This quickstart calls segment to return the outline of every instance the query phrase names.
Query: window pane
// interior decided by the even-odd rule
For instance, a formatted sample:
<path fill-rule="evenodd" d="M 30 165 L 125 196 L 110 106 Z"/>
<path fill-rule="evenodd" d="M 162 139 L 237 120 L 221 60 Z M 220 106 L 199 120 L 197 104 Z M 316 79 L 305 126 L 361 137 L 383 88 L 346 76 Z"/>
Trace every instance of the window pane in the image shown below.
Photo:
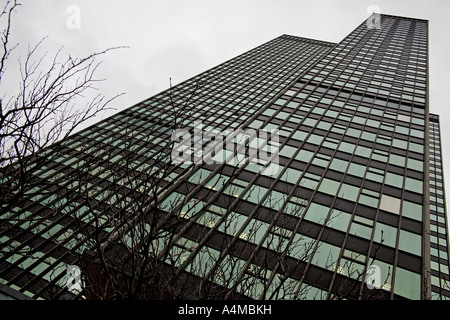
<path fill-rule="evenodd" d="M 352 174 L 359 177 L 364 177 L 366 169 L 366 167 L 362 165 L 354 163 L 350 163 L 348 171 L 349 174 Z"/>
<path fill-rule="evenodd" d="M 395 279 L 394 292 L 402 296 L 415 300 L 419 300 L 421 297 L 421 276 L 418 274 L 404 269 L 397 266 L 395 274 Z"/>
<path fill-rule="evenodd" d="M 294 184 L 297 182 L 301 174 L 301 171 L 294 169 L 290 168 L 289 167 L 281 177 L 280 179 L 287 182 Z"/>
<path fill-rule="evenodd" d="M 329 178 L 324 178 L 318 190 L 325 193 L 335 196 L 337 193 L 340 183 L 334 180 L 328 179 Z"/>
<path fill-rule="evenodd" d="M 330 166 L 331 169 L 342 172 L 345 172 L 348 164 L 349 163 L 345 161 L 337 158 L 334 158 L 331 163 Z"/>
<path fill-rule="evenodd" d="M 309 162 L 312 157 L 314 154 L 314 153 L 303 149 L 302 150 L 301 149 L 297 155 L 296 155 L 295 159 L 305 162 Z"/>
<path fill-rule="evenodd" d="M 402 214 L 402 216 L 404 216 L 415 220 L 422 221 L 422 206 L 408 201 L 403 201 Z"/>
<path fill-rule="evenodd" d="M 388 172 L 386 174 L 385 183 L 387 184 L 401 189 L 403 186 L 403 176 L 402 176 Z"/>
<path fill-rule="evenodd" d="M 405 157 L 393 154 L 392 153 L 389 157 L 389 163 L 392 164 L 403 167 L 405 166 Z"/>
<path fill-rule="evenodd" d="M 309 220 L 310 221 L 315 222 L 319 224 L 323 224 L 325 221 L 327 217 L 329 210 L 329 208 L 325 206 L 312 202 L 305 215 L 305 219 Z"/>
<path fill-rule="evenodd" d="M 418 193 L 423 193 L 423 182 L 412 178 L 406 177 L 405 189 Z"/>
<path fill-rule="evenodd" d="M 397 235 L 397 229 L 379 222 L 376 223 L 374 238 L 374 241 L 395 248 Z"/>
<path fill-rule="evenodd" d="M 353 153 L 354 150 L 356 145 L 352 144 L 342 141 L 338 149 L 339 150 L 344 152 Z"/>
<path fill-rule="evenodd" d="M 359 188 L 343 183 L 340 190 L 338 196 L 349 200 L 352 201 L 356 201 L 359 192 Z"/>
<path fill-rule="evenodd" d="M 399 247 L 401 250 L 414 254 L 421 256 L 422 241 L 422 237 L 421 236 L 404 230 L 400 230 Z"/>
<path fill-rule="evenodd" d="M 423 172 L 423 163 L 424 162 L 409 158 L 408 157 L 407 167 L 410 169 L 416 170 L 422 172 Z"/>

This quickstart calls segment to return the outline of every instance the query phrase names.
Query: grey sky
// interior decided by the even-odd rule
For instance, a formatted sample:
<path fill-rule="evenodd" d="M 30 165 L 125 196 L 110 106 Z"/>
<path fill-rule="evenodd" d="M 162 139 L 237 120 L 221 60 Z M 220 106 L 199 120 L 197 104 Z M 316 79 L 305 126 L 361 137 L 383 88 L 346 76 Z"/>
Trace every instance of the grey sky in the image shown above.
<path fill-rule="evenodd" d="M 29 44 L 36 44 L 41 38 L 46 37 L 45 48 L 51 54 L 64 45 L 64 52 L 78 58 L 114 46 L 129 46 L 129 48 L 111 52 L 103 57 L 103 62 L 98 74 L 108 79 L 98 87 L 109 97 L 121 92 L 127 93 L 115 101 L 116 110 L 124 109 L 167 88 L 170 76 L 174 84 L 178 83 L 282 34 L 288 34 L 327 41 L 338 42 L 368 17 L 367 8 L 372 5 L 378 6 L 382 13 L 426 19 L 430 20 L 430 111 L 441 116 L 443 145 L 444 171 L 450 175 L 450 118 L 445 110 L 450 110 L 450 100 L 446 96 L 450 88 L 450 78 L 446 75 L 450 69 L 448 55 L 450 44 L 450 1 L 446 0 L 333 0 L 153 0 L 149 1 L 139 0 L 23 0 L 13 20 L 13 43 L 18 42 L 22 45 L 16 50 L 17 55 Z M 80 28 L 70 29 L 66 24 L 73 16 L 66 10 L 73 5 L 80 9 Z"/>

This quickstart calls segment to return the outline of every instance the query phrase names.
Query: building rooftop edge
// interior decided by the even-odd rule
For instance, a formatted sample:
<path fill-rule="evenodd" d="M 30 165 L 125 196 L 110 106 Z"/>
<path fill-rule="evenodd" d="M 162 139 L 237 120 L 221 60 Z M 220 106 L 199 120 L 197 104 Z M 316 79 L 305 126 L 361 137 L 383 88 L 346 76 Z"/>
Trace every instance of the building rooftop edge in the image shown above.
<path fill-rule="evenodd" d="M 394 15 L 389 14 L 379 13 L 381 17 L 386 17 L 397 18 L 409 20 L 415 20 L 419 21 L 426 22 L 428 23 L 429 21 L 428 19 L 424 19 L 420 18 L 410 17 Z M 377 13 L 372 13 L 375 14 Z"/>
<path fill-rule="evenodd" d="M 330 46 L 334 46 L 338 43 L 323 40 L 319 40 L 315 39 L 292 35 L 287 34 L 283 34 L 278 38 L 282 38 L 297 41 L 307 42 Z"/>

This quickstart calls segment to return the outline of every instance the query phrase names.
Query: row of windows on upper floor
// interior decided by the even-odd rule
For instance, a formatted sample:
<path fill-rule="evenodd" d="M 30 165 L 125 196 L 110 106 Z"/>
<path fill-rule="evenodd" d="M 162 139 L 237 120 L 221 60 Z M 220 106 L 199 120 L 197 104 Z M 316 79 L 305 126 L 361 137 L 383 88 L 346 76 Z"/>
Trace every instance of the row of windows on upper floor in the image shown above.
<path fill-rule="evenodd" d="M 318 51 L 310 49 L 304 50 L 292 50 L 292 52 L 287 51 L 283 51 L 283 53 L 279 53 L 276 51 L 272 52 L 268 52 L 256 57 L 244 57 L 241 59 L 234 59 L 225 64 L 216 67 L 209 71 L 211 77 L 219 74 L 232 73 L 237 73 L 243 75 L 250 73 L 256 73 L 256 68 L 259 68 L 263 71 L 267 71 L 268 74 L 270 70 L 276 69 L 275 73 L 280 72 L 284 69 L 291 69 L 295 67 L 303 65 L 307 62 L 316 60 L 321 54 L 317 55 Z"/>
<path fill-rule="evenodd" d="M 315 142 L 313 140 L 317 138 L 318 139 L 321 137 L 311 136 L 311 142 Z M 332 140 L 330 140 L 325 143 L 333 143 Z M 116 129 L 120 131 L 120 128 L 116 126 L 115 130 Z M 381 155 L 377 155 L 377 156 L 382 157 Z M 334 145 L 334 147 L 338 146 L 336 145 L 338 144 Z M 120 142 L 120 138 L 119 140 L 116 141 Z M 396 145 L 395 142 L 394 141 L 394 145 Z M 398 146 L 402 147 L 401 146 L 401 145 L 397 145 Z M 403 147 L 406 147 L 406 143 L 405 146 Z M 370 138 L 369 140 L 371 140 Z M 368 148 L 367 150 L 369 150 Z"/>
<path fill-rule="evenodd" d="M 369 94 L 376 95 L 380 98 L 392 99 L 399 100 L 405 100 L 406 103 L 424 104 L 425 100 L 424 95 L 414 92 L 418 91 L 418 92 L 422 89 L 415 89 L 412 93 L 409 88 L 407 91 L 405 86 L 401 90 L 397 89 L 398 85 L 393 84 L 389 85 L 389 87 L 387 83 L 382 83 L 382 85 L 378 85 L 379 81 L 371 79 L 367 80 L 361 79 L 358 81 L 350 79 L 346 77 L 342 77 L 334 79 L 326 78 L 324 79 L 319 77 L 317 78 L 310 78 L 313 80 L 318 81 L 322 79 L 324 84 L 333 85 L 339 86 L 347 90 L 356 90 L 365 92 Z"/>
<path fill-rule="evenodd" d="M 348 174 L 362 179 L 366 179 L 380 184 L 383 183 L 392 187 L 405 190 L 419 194 L 423 194 L 423 184 L 422 180 L 417 179 L 387 171 L 386 172 L 375 167 L 362 165 L 337 158 L 332 159 L 321 154 L 316 155 L 313 159 L 313 153 L 305 150 L 300 150 L 294 158 L 299 161 L 309 162 L 313 165 L 324 168 L 328 168 L 335 171 Z M 301 175 L 301 171 L 293 168 L 289 168 L 288 173 L 281 179 L 284 181 L 295 184 L 299 176 Z M 376 154 L 373 154 L 371 158 L 376 159 Z M 422 164 L 423 163 L 417 162 L 421 168 Z M 283 150 L 279 153 L 284 156 Z M 352 187 L 356 190 L 360 188 Z"/>
<path fill-rule="evenodd" d="M 360 86 L 371 85 L 376 89 L 386 90 L 389 92 L 398 94 L 407 93 L 425 96 L 426 81 L 425 83 L 425 73 L 420 77 L 416 76 L 412 76 L 406 73 L 402 74 L 393 69 L 385 72 L 380 69 L 376 71 L 370 70 L 370 73 L 366 68 L 358 70 L 356 69 L 351 70 L 347 69 L 340 72 L 331 71 L 327 70 L 318 72 L 314 74 L 308 74 L 303 77 L 304 79 L 321 78 L 325 79 L 325 82 L 330 82 L 343 81 L 348 82 L 347 86 L 352 85 L 356 85 Z M 405 84 L 414 81 L 414 85 L 412 86 Z"/>
<path fill-rule="evenodd" d="M 331 131 L 340 134 L 344 134 L 349 136 L 363 139 L 369 142 L 375 141 L 379 143 L 390 145 L 393 144 L 393 146 L 402 149 L 407 147 L 407 141 L 382 135 L 377 135 L 374 133 L 350 127 L 346 129 L 339 125 L 333 125 L 326 121 L 320 121 L 316 119 L 305 119 L 303 129 L 297 131 L 292 138 L 302 141 L 307 135 L 310 130 L 307 130 L 308 126 L 316 126 L 323 130 L 327 130 L 331 128 Z M 148 124 L 153 131 L 157 132 L 157 124 L 152 124 L 148 121 L 141 120 L 142 124 L 133 131 L 128 132 L 136 137 L 140 137 L 145 139 L 149 137 L 148 133 L 146 134 L 140 132 L 140 130 L 145 130 Z M 98 125 L 114 132 L 122 133 L 123 129 L 116 120 L 114 123 L 103 123 Z M 421 153 L 423 152 L 423 147 L 413 142 L 410 142 L 410 150 Z M 286 126 L 280 130 L 280 136 L 287 137 L 292 130 L 293 129 Z M 256 128 L 262 125 L 262 121 L 256 120 L 250 126 Z M 310 138 L 310 142 L 313 143 L 318 139 L 314 133 Z M 268 130 L 277 127 L 270 124 L 269 124 L 264 127 Z M 294 116 L 289 119 L 293 121 L 301 120 L 298 116 Z M 215 122 L 208 122 L 208 128 L 214 129 L 212 125 Z M 327 145 L 333 144 L 332 140 L 328 139 Z M 164 126 L 160 126 L 165 131 L 167 131 Z M 219 121 L 223 122 L 223 119 L 217 118 Z M 337 148 L 337 144 L 332 146 Z M 88 133 L 88 135 L 95 134 L 93 133 Z"/>
<path fill-rule="evenodd" d="M 343 50 L 343 53 L 337 54 L 333 59 L 327 58 L 321 61 L 329 61 L 330 64 L 334 64 L 345 65 L 351 62 L 359 62 L 367 65 L 374 66 L 378 65 L 387 66 L 391 64 L 396 65 L 396 64 L 403 65 L 413 68 L 418 68 L 422 71 L 425 71 L 427 61 L 425 56 L 411 52 L 408 53 L 395 51 L 388 49 L 383 51 L 383 55 L 379 55 L 379 49 L 374 50 L 366 49 L 359 50 L 358 52 L 352 52 Z"/>
<path fill-rule="evenodd" d="M 324 78 L 322 77 L 313 77 L 308 75 L 303 77 L 306 80 L 311 80 L 319 82 L 323 82 L 323 84 L 338 86 L 348 90 L 352 90 L 356 89 L 360 91 L 364 91 L 370 94 L 376 95 L 382 98 L 387 98 L 392 99 L 401 100 L 407 103 L 424 104 L 426 100 L 425 98 L 418 95 L 413 96 L 409 93 L 404 92 L 394 89 L 393 89 L 392 84 L 388 90 L 387 86 L 385 87 L 371 86 L 371 81 L 359 80 L 360 81 L 351 80 L 345 77 L 343 77 L 332 79 L 329 77 Z"/>
<path fill-rule="evenodd" d="M 403 51 L 399 51 L 394 48 L 376 46 L 372 46 L 368 46 L 360 47 L 356 50 L 345 49 L 333 51 L 334 57 L 339 55 L 344 56 L 348 55 L 357 58 L 363 58 L 367 56 L 374 57 L 380 59 L 384 58 L 385 59 L 395 58 L 402 59 L 409 59 L 413 63 L 417 63 L 426 64 L 427 58 L 426 52 L 422 52 L 422 50 L 413 49 L 409 50 L 406 55 Z M 342 52 L 344 54 L 339 54 Z"/>
<path fill-rule="evenodd" d="M 386 104 L 393 104 L 392 99 L 386 99 L 386 97 L 376 97 L 374 94 L 368 93 L 364 90 L 347 89 L 341 88 L 342 84 L 332 82 L 328 79 L 321 84 L 313 80 L 305 79 L 298 82 L 294 87 L 295 88 L 302 87 L 302 83 L 306 83 L 306 80 L 310 83 L 305 87 L 308 89 L 318 91 L 323 93 L 327 92 L 327 87 L 334 96 L 337 92 L 341 93 L 337 97 L 349 98 L 358 102 L 362 100 L 363 102 L 374 103 L 381 106 L 386 106 Z M 396 81 L 395 74 L 391 77 L 377 77 L 376 75 L 371 78 L 366 78 L 363 76 L 360 80 L 356 81 L 350 80 L 350 77 L 343 77 L 343 79 L 347 79 L 347 82 L 357 84 L 368 84 L 377 81 L 380 83 L 386 79 L 392 85 L 390 86 L 395 87 Z M 393 90 L 393 92 L 402 93 L 403 91 L 413 93 L 418 88 L 416 82 L 408 81 L 402 81 L 403 87 L 401 91 Z M 397 106 L 400 102 L 396 102 Z M 327 83 L 331 82 L 331 85 Z"/>
<path fill-rule="evenodd" d="M 294 169 L 289 169 L 287 173 L 281 177 L 282 180 L 287 182 L 296 183 L 296 179 L 302 172 Z M 375 168 L 369 168 L 366 178 L 370 180 L 376 181 L 381 183 L 383 179 L 383 173 L 374 172 Z M 348 162 L 338 159 L 334 159 L 330 166 L 330 168 L 338 171 L 343 170 L 344 172 Z M 355 174 L 355 172 L 358 176 L 362 176 L 359 172 L 361 167 L 364 173 L 365 169 L 364 167 L 357 164 L 351 164 L 349 168 L 349 174 Z M 398 178 L 403 179 L 401 176 L 397 176 L 392 174 L 388 174 L 386 178 L 386 184 L 393 184 L 395 187 L 398 182 Z M 374 199 L 372 194 L 365 196 L 364 200 L 364 204 L 371 206 L 376 205 L 376 196 Z M 356 187 L 348 186 L 346 194 L 346 197 L 352 197 L 352 193 L 348 193 L 353 189 L 356 190 Z M 306 179 L 303 186 L 306 187 L 316 188 L 317 184 L 310 186 L 310 183 L 308 179 Z M 409 187 L 409 182 L 414 180 L 412 179 L 406 181 L 407 190 Z M 93 174 L 97 174 L 95 170 L 91 170 Z M 176 179 L 176 177 L 171 176 L 170 179 Z M 363 201 L 361 196 L 360 202 Z M 415 192 L 419 192 L 416 189 Z"/>
<path fill-rule="evenodd" d="M 381 23 L 381 28 L 373 29 L 368 29 L 364 24 L 360 26 L 345 39 L 341 42 L 346 43 L 355 43 L 356 41 L 361 42 L 362 39 L 365 39 L 364 43 L 369 42 L 384 43 L 395 40 L 395 41 L 399 40 L 403 43 L 409 43 L 413 41 L 427 40 L 426 32 L 427 28 L 422 26 L 407 26 L 403 27 L 398 25 L 394 26 L 393 22 L 390 22 L 382 20 Z"/>
<path fill-rule="evenodd" d="M 398 62 L 394 59 L 377 61 L 373 64 L 371 60 L 364 60 L 355 59 L 351 60 L 344 60 L 340 62 L 331 62 L 325 65 L 322 60 L 322 63 L 316 66 L 328 73 L 336 73 L 340 71 L 344 74 L 353 75 L 361 75 L 366 74 L 369 72 L 381 78 L 388 77 L 390 73 L 394 72 L 397 78 L 405 78 L 408 76 L 414 78 L 418 83 L 423 82 L 423 79 L 426 75 L 426 65 L 420 66 L 410 62 Z"/>
<path fill-rule="evenodd" d="M 381 84 L 378 85 L 383 87 L 383 83 L 396 85 L 405 84 L 406 81 L 414 81 L 415 84 L 414 88 L 418 90 L 422 90 L 425 88 L 426 80 L 426 72 L 412 70 L 406 69 L 402 69 L 401 66 L 385 66 L 387 67 L 377 66 L 359 65 L 352 62 L 345 68 L 339 68 L 325 67 L 322 71 L 317 73 L 318 76 L 340 78 L 345 78 L 355 82 L 360 82 L 364 83 L 377 81 Z M 395 80 L 391 81 L 390 79 L 395 78 Z"/>
<path fill-rule="evenodd" d="M 338 85 L 355 88 L 357 86 L 363 88 L 362 90 L 367 91 L 365 87 L 370 85 L 374 87 L 369 91 L 377 93 L 379 89 L 381 95 L 388 96 L 394 96 L 399 97 L 403 94 L 412 94 L 419 95 L 418 98 L 425 95 L 426 81 L 426 76 L 425 74 L 418 76 L 407 74 L 402 75 L 394 70 L 384 72 L 377 76 L 377 74 L 369 74 L 364 68 L 364 71 L 353 71 L 346 70 L 340 73 L 322 71 L 315 74 L 309 73 L 302 78 L 306 80 L 310 79 L 317 81 Z M 405 86 L 405 82 L 411 82 L 414 81 L 415 83 L 414 87 Z M 422 99 L 417 101 L 423 103 L 423 96 Z M 393 77 L 395 77 L 395 81 L 390 81 Z M 380 74 L 379 69 L 376 73 Z"/>
<path fill-rule="evenodd" d="M 388 41 L 369 39 L 367 41 L 363 42 L 358 39 L 354 39 L 350 41 L 343 41 L 338 47 L 334 48 L 330 54 L 330 56 L 336 56 L 342 53 L 353 56 L 360 55 L 367 53 L 374 54 L 381 57 L 392 55 L 405 55 L 414 58 L 426 59 L 427 55 L 427 40 L 423 41 L 422 39 L 407 41 L 401 45 L 395 45 L 399 41 L 395 41 L 391 46 Z"/>
<path fill-rule="evenodd" d="M 356 111 L 366 113 L 371 113 L 372 115 L 380 117 L 384 115 L 385 118 L 396 119 L 398 114 L 401 114 L 413 117 L 413 123 L 424 125 L 423 119 L 425 113 L 424 109 L 399 100 L 387 99 L 381 95 L 377 95 L 377 92 L 372 93 L 364 91 L 364 94 L 360 93 L 360 90 L 354 88 L 350 90 L 337 87 L 334 84 L 328 88 L 323 85 L 309 84 L 304 86 L 300 83 L 291 88 L 285 95 L 291 96 L 291 102 L 286 106 L 294 107 L 296 102 L 307 102 L 316 103 L 317 101 L 328 106 L 332 106 L 346 109 L 353 114 Z M 281 105 L 287 101 L 277 100 L 277 105 Z M 419 118 L 423 120 L 420 121 L 414 118 Z M 288 100 L 287 96 L 282 99 Z M 385 93 L 389 95 L 390 91 Z M 300 92 L 297 91 L 301 88 Z"/>
<path fill-rule="evenodd" d="M 403 62 L 408 61 L 414 65 L 418 64 L 423 68 L 427 62 L 427 53 L 422 49 L 408 48 L 404 51 L 403 48 L 398 48 L 387 46 L 372 46 L 370 43 L 365 46 L 350 49 L 346 48 L 338 50 L 329 56 L 337 60 L 352 58 L 362 59 L 368 62 L 377 63 L 382 60 L 389 61 L 392 59 L 398 59 Z"/>
<path fill-rule="evenodd" d="M 386 130 L 384 137 L 392 131 L 392 138 L 396 133 L 401 135 L 412 136 L 419 139 L 424 139 L 424 132 L 419 128 L 423 121 L 422 119 L 416 118 L 396 116 L 395 119 L 393 114 L 383 115 L 389 119 L 381 121 L 381 112 L 376 109 L 369 110 L 369 108 L 361 106 L 356 109 L 349 106 L 344 107 L 351 111 L 348 113 L 332 110 L 331 108 L 327 110 L 320 107 L 311 107 L 305 104 L 299 109 L 305 111 L 302 113 L 298 112 L 291 114 L 292 109 L 284 107 L 279 111 L 273 108 L 268 108 L 261 114 L 268 117 L 275 115 L 272 119 L 287 120 L 296 123 L 301 123 L 306 126 L 313 127 L 319 126 L 321 129 L 326 130 L 333 126 L 332 121 L 337 119 L 352 124 L 353 128 L 348 128 L 349 135 L 358 138 L 362 132 L 376 132 L 371 134 L 372 137 L 377 131 L 371 129 L 379 129 Z M 312 115 L 303 116 L 308 108 L 311 110 Z M 358 115 L 352 115 L 350 112 L 356 110 Z M 286 106 L 298 105 L 298 103 L 290 103 Z M 315 119 L 319 115 L 323 115 L 323 119 Z M 378 114 L 376 117 L 368 116 L 369 112 L 372 115 Z M 411 125 L 414 122 L 419 125 Z M 326 101 L 323 98 L 321 102 Z"/>
<path fill-rule="evenodd" d="M 406 158 L 396 155 L 391 155 L 388 161 L 401 166 L 406 163 L 409 169 L 422 170 L 423 166 L 421 162 L 410 158 L 409 157 L 407 163 Z M 390 172 L 386 178 L 387 183 L 401 188 L 401 181 L 403 181 L 403 177 Z M 280 156 L 288 156 L 289 159 L 296 149 L 287 145 L 280 151 Z M 308 162 L 312 156 L 312 152 L 302 149 L 298 156 L 300 156 L 300 160 Z M 383 162 L 387 162 L 388 160 L 387 154 L 383 155 L 380 151 L 369 156 L 372 158 Z M 368 171 L 368 177 L 373 180 L 381 183 L 383 179 L 383 173 L 379 174 L 374 172 L 370 173 Z M 352 153 L 356 145 L 351 145 L 344 142 L 339 147 L 343 151 Z M 420 186 L 418 187 L 419 182 L 413 183 L 409 188 L 409 181 L 414 182 L 415 180 L 407 177 L 407 188 L 411 189 L 415 192 L 419 192 Z M 370 150 L 359 145 L 355 151 L 367 156 L 370 154 Z M 334 168 L 334 163 L 341 162 L 343 167 L 341 168 L 345 168 L 345 161 L 334 158 L 331 168 Z M 325 159 L 318 159 L 314 161 L 320 166 L 326 163 Z M 362 165 L 354 164 L 352 168 L 362 167 L 363 172 L 365 169 Z M 289 181 L 297 175 L 293 174 L 289 177 Z M 322 139 L 323 137 L 310 136 L 316 139 Z M 116 139 L 118 143 L 121 141 Z M 311 142 L 315 142 L 312 139 Z M 372 171 L 376 169 L 373 168 Z"/>
<path fill-rule="evenodd" d="M 394 30 L 390 30 L 389 28 L 383 28 L 375 33 L 369 38 L 367 38 L 367 29 L 360 29 L 353 33 L 345 40 L 344 40 L 339 44 L 344 45 L 350 45 L 351 47 L 373 45 L 377 47 L 385 48 L 390 47 L 402 47 L 406 45 L 416 45 L 417 48 L 424 50 L 428 39 L 426 33 L 420 32 L 416 33 L 414 37 L 406 36 L 404 35 L 406 34 L 398 29 Z M 364 39 L 364 42 L 360 41 Z"/>
<path fill-rule="evenodd" d="M 382 61 L 386 64 L 390 64 L 391 61 L 404 64 L 405 62 L 411 63 L 411 67 L 425 68 L 427 60 L 426 52 L 420 53 L 419 51 L 413 50 L 406 52 L 388 48 L 384 50 L 378 47 L 373 49 L 366 47 L 363 49 L 356 51 L 349 49 L 345 49 L 337 51 L 328 57 L 332 62 L 341 64 L 346 61 L 350 62 L 356 59 L 360 59 L 366 63 L 373 65 L 383 64 Z M 380 55 L 380 50 L 384 51 Z"/>
<path fill-rule="evenodd" d="M 424 133 L 420 125 L 424 122 L 421 118 L 396 115 L 392 113 L 384 113 L 374 108 L 369 111 L 369 108 L 361 106 L 357 108 L 347 105 L 342 110 L 331 108 L 327 109 L 320 107 L 315 107 L 305 104 L 300 104 L 296 102 L 289 102 L 287 105 L 277 110 L 276 105 L 265 110 L 261 116 L 271 117 L 273 122 L 286 120 L 290 122 L 313 128 L 317 127 L 323 130 L 328 131 L 331 127 L 338 133 L 343 133 L 347 131 L 347 135 L 358 138 L 363 134 L 370 139 L 375 139 L 377 135 L 381 138 L 389 140 L 395 139 L 408 140 L 407 136 L 411 136 L 415 142 L 422 142 L 424 138 Z M 296 108 L 301 112 L 294 112 L 290 107 Z M 285 126 L 281 130 L 293 130 Z M 265 126 L 269 129 L 274 125 L 268 124 Z M 340 120 L 339 124 L 332 122 Z M 351 113 L 357 111 L 356 116 Z M 383 144 L 390 144 L 388 140 Z M 348 128 L 343 124 L 347 123 Z M 379 128 L 383 131 L 378 132 Z M 424 153 L 422 147 L 421 153 Z M 371 116 L 366 112 L 370 112 Z M 283 103 L 282 101 L 277 103 Z M 321 119 L 319 117 L 323 115 Z"/>
<path fill-rule="evenodd" d="M 212 75 L 214 71 L 219 74 L 229 73 L 227 74 L 234 73 L 243 74 L 247 73 L 268 72 L 276 67 L 277 72 L 294 67 L 302 64 L 308 60 L 313 58 L 317 59 L 315 56 L 316 52 L 312 50 L 307 50 L 300 53 L 296 52 L 291 55 L 279 55 L 273 58 L 271 57 L 262 57 L 258 59 L 252 59 L 248 61 L 245 60 L 241 62 L 236 60 L 232 65 L 231 63 L 226 66 L 217 67 L 211 71 Z M 294 55 L 297 59 L 292 59 Z"/>

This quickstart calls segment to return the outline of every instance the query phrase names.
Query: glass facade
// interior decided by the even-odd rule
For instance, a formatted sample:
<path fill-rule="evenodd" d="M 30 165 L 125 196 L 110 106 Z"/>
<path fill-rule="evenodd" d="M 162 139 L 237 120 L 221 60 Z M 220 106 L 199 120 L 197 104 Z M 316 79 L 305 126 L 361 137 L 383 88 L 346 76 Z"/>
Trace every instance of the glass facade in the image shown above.
<path fill-rule="evenodd" d="M 430 229 L 431 279 L 431 283 L 432 299 L 441 300 L 448 300 L 450 296 L 449 277 L 448 240 L 448 226 L 447 221 L 445 195 L 441 149 L 441 144 L 439 122 L 439 115 L 430 114 L 429 123 L 429 144 L 430 164 L 429 168 L 430 172 Z"/>
<path fill-rule="evenodd" d="M 67 289 L 67 265 L 79 265 L 82 253 L 92 249 L 92 239 L 101 234 L 102 244 L 111 245 L 120 240 L 123 246 L 134 247 L 140 233 L 150 236 L 155 216 L 162 216 L 177 227 L 160 226 L 152 244 L 152 254 L 171 270 L 170 277 L 185 276 L 220 288 L 221 298 L 242 297 L 261 299 L 444 299 L 450 296 L 448 289 L 449 273 L 446 219 L 438 117 L 428 113 L 428 22 L 424 20 L 382 15 L 380 28 L 368 28 L 365 21 L 338 44 L 285 35 L 281 36 L 123 111 L 68 138 L 46 152 L 53 155 L 49 161 L 35 170 L 36 184 L 29 188 L 23 202 L 4 215 L 0 231 L 3 255 L 0 265 L 0 278 L 3 284 L 33 298 L 78 298 L 79 294 Z M 136 230 L 138 210 L 143 210 L 148 218 L 142 230 Z M 143 209 L 144 198 L 150 194 L 153 201 Z M 194 298 L 209 297 L 191 293 Z"/>

